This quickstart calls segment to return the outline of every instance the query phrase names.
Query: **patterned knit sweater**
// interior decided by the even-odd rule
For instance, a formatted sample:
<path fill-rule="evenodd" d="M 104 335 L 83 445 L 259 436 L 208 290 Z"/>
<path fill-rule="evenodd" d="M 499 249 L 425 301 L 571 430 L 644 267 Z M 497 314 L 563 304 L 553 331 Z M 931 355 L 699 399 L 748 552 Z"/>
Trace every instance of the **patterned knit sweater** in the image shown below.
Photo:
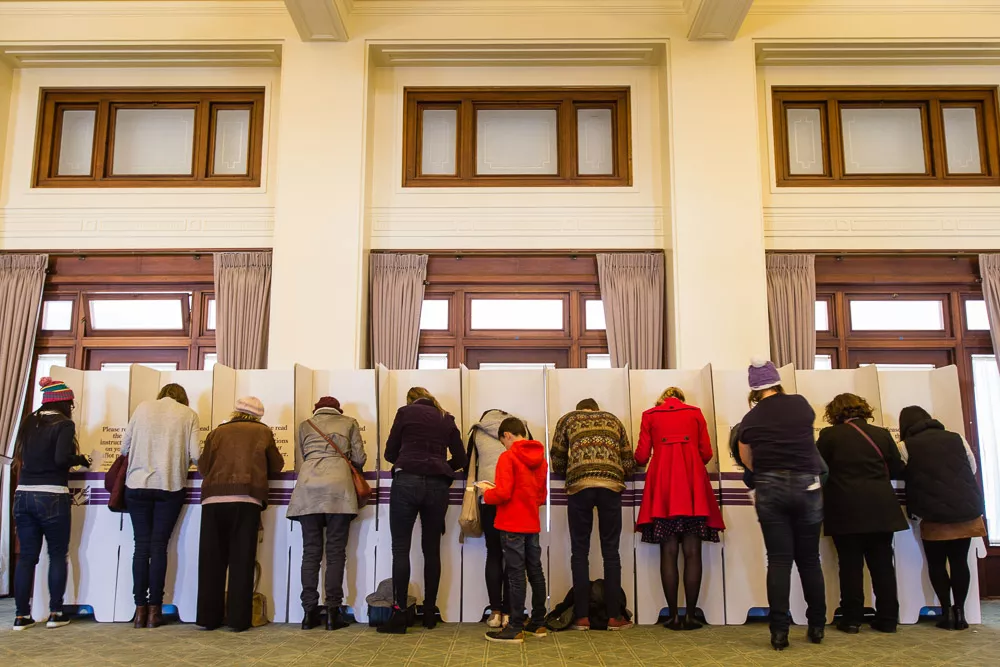
<path fill-rule="evenodd" d="M 617 417 L 609 412 L 578 410 L 564 415 L 556 425 L 550 450 L 551 471 L 566 474 L 566 493 L 572 494 L 585 488 L 596 487 L 607 488 L 619 492 L 625 490 L 625 481 L 632 472 L 635 466 L 632 448 L 625 427 Z"/>

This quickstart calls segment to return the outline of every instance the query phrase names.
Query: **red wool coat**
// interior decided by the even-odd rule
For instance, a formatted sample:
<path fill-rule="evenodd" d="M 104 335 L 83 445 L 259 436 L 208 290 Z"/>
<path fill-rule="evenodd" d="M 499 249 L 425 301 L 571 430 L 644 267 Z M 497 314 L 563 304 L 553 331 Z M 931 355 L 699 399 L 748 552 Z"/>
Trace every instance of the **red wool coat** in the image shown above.
<path fill-rule="evenodd" d="M 662 404 L 643 412 L 639 440 L 635 452 L 636 464 L 648 465 L 644 492 L 636 527 L 637 531 L 657 518 L 692 517 L 706 517 L 708 528 L 725 529 L 717 499 L 705 466 L 713 457 L 706 421 L 700 409 L 686 404 L 674 398 L 669 398 Z"/>

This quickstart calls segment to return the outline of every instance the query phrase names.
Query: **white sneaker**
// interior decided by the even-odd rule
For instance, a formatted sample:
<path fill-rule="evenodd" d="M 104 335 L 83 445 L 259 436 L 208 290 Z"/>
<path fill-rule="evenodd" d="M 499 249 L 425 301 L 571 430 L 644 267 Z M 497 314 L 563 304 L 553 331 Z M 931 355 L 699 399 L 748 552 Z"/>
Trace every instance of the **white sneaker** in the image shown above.
<path fill-rule="evenodd" d="M 70 619 L 64 613 L 60 612 L 61 613 L 51 613 L 46 623 L 46 628 L 57 628 L 65 626 L 70 623 Z"/>
<path fill-rule="evenodd" d="M 501 612 L 497 611 L 492 611 L 487 621 L 487 624 L 489 628 L 497 629 L 501 628 L 503 618 Z"/>

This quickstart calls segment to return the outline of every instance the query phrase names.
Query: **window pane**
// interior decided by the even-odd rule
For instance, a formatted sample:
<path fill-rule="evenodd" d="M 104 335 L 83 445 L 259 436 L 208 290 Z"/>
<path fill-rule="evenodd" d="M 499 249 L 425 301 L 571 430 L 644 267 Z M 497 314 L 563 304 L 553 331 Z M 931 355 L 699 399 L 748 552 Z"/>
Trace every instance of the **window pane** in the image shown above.
<path fill-rule="evenodd" d="M 982 465 L 981 471 L 986 501 L 986 515 L 990 545 L 1000 544 L 1000 376 L 995 355 L 972 355 L 973 384 L 980 458 Z"/>
<path fill-rule="evenodd" d="M 479 366 L 479 370 L 534 370 L 553 369 L 556 367 L 554 363 L 542 362 L 482 362 Z"/>
<path fill-rule="evenodd" d="M 977 112 L 975 108 L 961 107 L 951 107 L 942 109 L 945 133 L 945 142 L 947 157 L 947 171 L 951 174 L 982 174 L 982 167 L 980 153 L 980 143 L 977 119 Z"/>
<path fill-rule="evenodd" d="M 42 316 L 42 329 L 48 331 L 68 331 L 72 329 L 72 323 L 73 301 L 45 301 L 43 305 Z"/>
<path fill-rule="evenodd" d="M 613 146 L 613 134 L 612 113 L 611 109 L 578 109 L 577 114 L 578 152 L 578 173 L 582 175 L 613 175 L 614 171 Z"/>
<path fill-rule="evenodd" d="M 793 175 L 822 175 L 824 171 L 822 136 L 822 124 L 821 113 L 819 109 L 799 108 L 788 108 L 786 112 L 786 118 L 789 161 L 789 173 Z"/>
<path fill-rule="evenodd" d="M 605 312 L 603 306 L 603 301 L 599 300 L 587 300 L 585 303 L 585 328 L 588 330 L 606 330 L 606 325 Z"/>
<path fill-rule="evenodd" d="M 586 367 L 589 369 L 608 369 L 612 368 L 610 354 L 587 354 L 586 361 Z"/>
<path fill-rule="evenodd" d="M 477 112 L 477 175 L 554 175 L 558 173 L 557 145 L 557 113 L 555 109 L 505 110 L 482 110 Z"/>
<path fill-rule="evenodd" d="M 944 329 L 944 320 L 943 303 L 939 301 L 900 301 L 896 300 L 864 301 L 850 301 L 852 331 L 875 331 L 879 330 L 898 331 L 940 331 Z"/>
<path fill-rule="evenodd" d="M 935 364 L 918 363 L 908 364 L 904 363 L 874 363 L 878 371 L 916 371 L 923 372 L 936 369 Z M 872 365 L 867 363 L 861 363 L 858 368 Z"/>
<path fill-rule="evenodd" d="M 422 353 L 418 355 L 418 369 L 423 370 L 436 370 L 448 368 L 448 353 Z"/>
<path fill-rule="evenodd" d="M 94 130 L 96 115 L 96 110 L 67 110 L 62 113 L 62 121 L 57 175 L 62 176 L 90 175 L 91 171 L 94 140 Z"/>
<path fill-rule="evenodd" d="M 514 300 L 494 299 L 472 299 L 471 304 L 471 328 L 490 330 L 563 330 L 563 301 L 559 299 L 537 299 L 533 300 L 523 299 Z"/>
<path fill-rule="evenodd" d="M 449 301 L 440 299 L 431 299 L 422 301 L 420 320 L 420 330 L 449 330 Z"/>
<path fill-rule="evenodd" d="M 218 362 L 218 353 L 207 353 L 204 355 L 203 370 L 212 370 Z"/>
<path fill-rule="evenodd" d="M 859 109 L 843 108 L 841 114 L 845 161 L 845 174 L 899 174 L 922 173 L 926 171 L 923 131 L 920 108 L 863 108 Z"/>
<path fill-rule="evenodd" d="M 139 364 L 152 369 L 163 372 L 177 371 L 177 363 L 171 362 L 145 362 L 137 361 L 135 362 L 106 362 L 101 364 L 100 371 L 128 371 L 133 364 Z"/>
<path fill-rule="evenodd" d="M 90 305 L 91 327 L 96 330 L 178 330 L 184 329 L 182 305 L 180 299 L 119 299 L 117 300 L 91 300 Z"/>
<path fill-rule="evenodd" d="M 33 394 L 31 407 L 32 411 L 37 410 L 41 405 L 41 389 L 39 385 L 40 379 L 47 376 L 51 376 L 51 369 L 56 366 L 63 367 L 67 367 L 67 354 L 51 353 L 49 354 L 39 354 L 37 360 L 35 377 L 32 385 L 33 389 Z"/>
<path fill-rule="evenodd" d="M 424 175 L 456 175 L 457 125 L 457 109 L 427 109 L 422 111 L 421 158 L 420 173 Z"/>
<path fill-rule="evenodd" d="M 984 300 L 965 300 L 966 322 L 966 326 L 969 331 L 987 331 L 990 329 L 986 305 Z"/>
<path fill-rule="evenodd" d="M 192 175 L 193 151 L 194 109 L 117 109 L 116 116 L 114 138 L 113 171 L 115 175 Z"/>
<path fill-rule="evenodd" d="M 250 109 L 221 109 L 216 112 L 216 118 L 213 173 L 219 175 L 246 175 L 248 171 L 248 152 L 250 125 Z"/>
<path fill-rule="evenodd" d="M 814 370 L 833 370 L 832 355 L 825 354 L 815 355 Z"/>
<path fill-rule="evenodd" d="M 208 300 L 206 318 L 206 330 L 216 330 L 217 326 L 217 312 L 216 299 L 212 298 Z"/>
<path fill-rule="evenodd" d="M 815 304 L 815 327 L 816 331 L 830 331 L 829 310 L 829 302 L 825 300 L 817 300 Z"/>

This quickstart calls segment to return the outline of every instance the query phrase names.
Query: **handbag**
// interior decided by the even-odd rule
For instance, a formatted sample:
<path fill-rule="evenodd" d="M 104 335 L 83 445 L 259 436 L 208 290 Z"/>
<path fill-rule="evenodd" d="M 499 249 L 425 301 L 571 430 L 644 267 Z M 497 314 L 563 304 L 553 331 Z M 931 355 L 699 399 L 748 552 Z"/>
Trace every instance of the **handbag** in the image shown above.
<path fill-rule="evenodd" d="M 254 586 L 252 600 L 252 618 L 251 623 L 252 627 L 260 627 L 269 623 L 268 614 L 268 599 L 263 593 L 259 592 L 259 588 L 262 571 L 259 561 L 255 561 L 255 571 Z"/>
<path fill-rule="evenodd" d="M 125 489 L 129 460 L 128 455 L 119 455 L 113 463 L 105 475 L 104 483 L 105 489 L 109 492 L 110 496 L 108 503 L 108 508 L 113 512 L 127 512 L 125 496 Z"/>
<path fill-rule="evenodd" d="M 347 463 L 351 471 L 353 483 L 357 499 L 359 509 L 367 505 L 372 497 L 372 490 L 370 485 L 363 475 L 340 449 L 329 435 L 323 433 L 311 419 L 306 421 L 318 434 L 322 436 Z"/>
<path fill-rule="evenodd" d="M 464 542 L 465 537 L 479 537 L 483 534 L 477 490 L 474 484 L 476 465 L 476 449 L 473 445 L 469 461 L 469 467 L 459 520 L 460 531 L 460 542 Z"/>
<path fill-rule="evenodd" d="M 888 466 L 882 451 L 866 432 L 858 426 L 852 421 L 848 421 L 847 423 L 859 432 L 864 438 L 876 451 L 885 469 L 887 475 L 889 475 L 889 471 Z"/>

